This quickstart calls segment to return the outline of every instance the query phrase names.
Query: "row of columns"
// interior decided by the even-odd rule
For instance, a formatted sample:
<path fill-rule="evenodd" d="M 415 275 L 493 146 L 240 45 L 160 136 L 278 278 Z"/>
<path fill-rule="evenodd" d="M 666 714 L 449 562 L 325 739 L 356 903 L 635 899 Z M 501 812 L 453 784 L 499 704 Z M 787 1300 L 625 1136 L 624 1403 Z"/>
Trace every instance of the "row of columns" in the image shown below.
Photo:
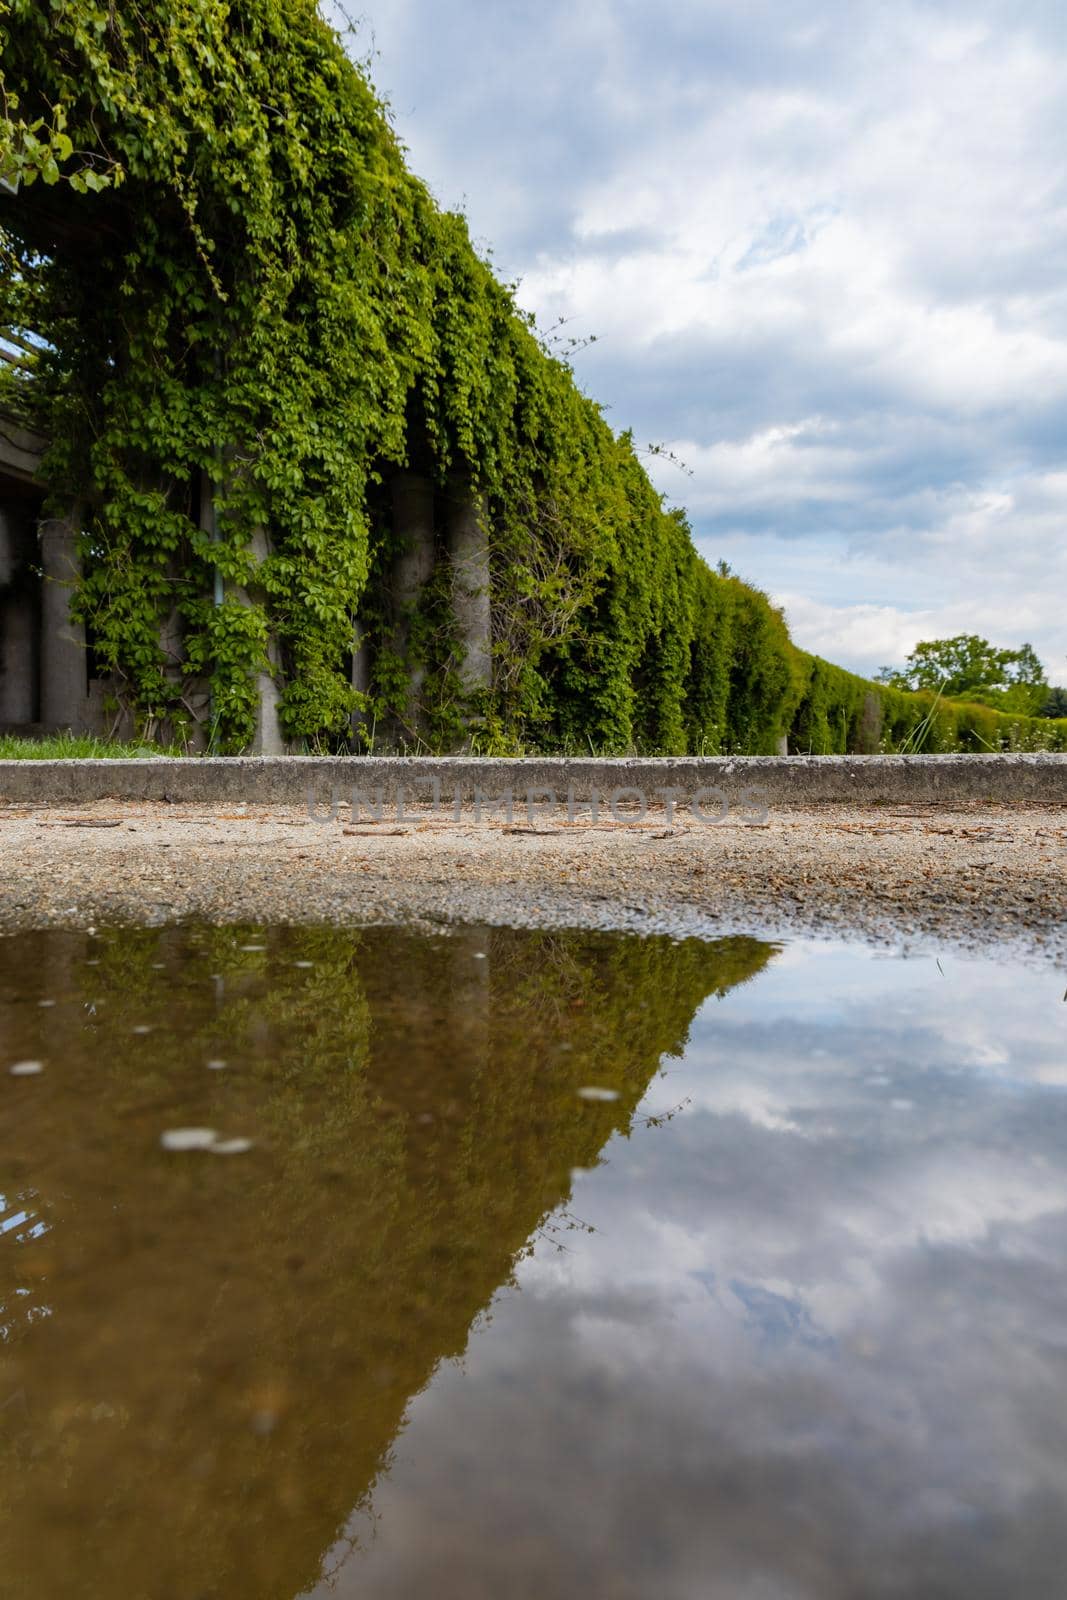
<path fill-rule="evenodd" d="M 405 470 L 395 473 L 390 483 L 390 505 L 395 551 L 390 581 L 393 613 L 392 648 L 406 664 L 405 702 L 398 712 L 405 732 L 416 732 L 426 667 L 412 657 L 412 626 L 419 601 L 432 578 L 438 558 L 438 528 L 443 521 L 444 548 L 450 567 L 453 610 L 462 657 L 458 673 L 464 692 L 470 694 L 492 687 L 490 561 L 487 512 L 482 498 L 465 486 L 454 482 L 444 494 L 439 494 L 428 474 Z M 254 754 L 279 754 L 285 749 L 278 713 L 277 658 L 271 645 L 271 671 L 257 674 L 257 724 L 252 750 Z M 352 687 L 365 695 L 371 690 L 373 665 L 371 642 L 362 623 L 356 619 L 352 644 Z M 263 598 L 253 583 L 246 588 L 226 584 L 224 596 L 249 605 Z M 265 530 L 257 530 L 250 544 L 255 564 L 260 565 L 270 550 Z M 201 526 L 214 533 L 213 511 L 203 509 Z M 352 720 L 355 732 L 363 717 L 357 712 Z"/>
<path fill-rule="evenodd" d="M 86 630 L 70 613 L 81 574 L 80 545 L 82 506 L 74 502 L 66 514 L 39 520 L 33 541 L 33 507 L 0 506 L 0 725 L 39 724 L 46 728 L 97 731 L 98 707 L 90 698 Z M 457 484 L 441 494 L 427 475 L 406 471 L 397 473 L 389 486 L 396 553 L 391 576 L 394 617 L 392 647 L 408 665 L 404 719 L 414 731 L 426 668 L 411 658 L 413 620 L 420 598 L 433 576 L 441 544 L 449 564 L 455 624 L 462 656 L 457 673 L 466 694 L 492 687 L 489 520 L 481 498 Z M 257 673 L 257 721 L 253 753 L 278 754 L 285 750 L 278 713 L 277 653 L 271 645 L 270 669 Z M 180 681 L 184 646 L 182 617 L 175 605 L 160 626 L 160 643 L 167 677 Z M 353 646 L 352 686 L 365 693 L 371 686 L 371 660 L 366 634 L 357 622 Z M 252 606 L 265 598 L 253 580 L 246 586 L 217 582 L 215 598 Z M 215 534 L 211 479 L 205 475 L 200 504 L 200 527 Z M 253 535 L 250 552 L 257 567 L 269 552 L 268 534 L 262 528 Z M 39 563 L 42 576 L 39 605 L 27 574 Z"/>

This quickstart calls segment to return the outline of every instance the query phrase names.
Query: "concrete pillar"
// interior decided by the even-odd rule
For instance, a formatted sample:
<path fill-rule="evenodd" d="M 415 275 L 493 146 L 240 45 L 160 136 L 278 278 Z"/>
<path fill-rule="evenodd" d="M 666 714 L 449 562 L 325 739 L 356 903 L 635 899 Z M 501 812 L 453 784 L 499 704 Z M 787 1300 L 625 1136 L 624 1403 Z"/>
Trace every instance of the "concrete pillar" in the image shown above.
<path fill-rule="evenodd" d="M 272 636 L 268 641 L 267 653 L 272 671 L 258 671 L 255 678 L 257 701 L 256 729 L 250 751 L 254 755 L 281 755 L 287 753 L 286 743 L 282 735 L 278 711 L 280 696 L 276 675 L 280 663 L 279 650 Z M 226 597 L 234 599 L 246 606 L 263 603 L 266 595 L 253 584 L 246 588 L 234 585 L 226 587 Z M 256 567 L 260 566 L 269 554 L 269 541 L 266 529 L 256 528 L 248 545 Z"/>
<path fill-rule="evenodd" d="M 280 654 L 275 642 L 272 638 L 268 643 L 268 659 L 273 671 L 258 673 L 256 680 L 258 701 L 256 727 L 250 754 L 264 756 L 284 755 L 288 752 L 288 747 L 282 733 L 279 712 L 280 692 L 275 674 L 280 666 Z"/>
<path fill-rule="evenodd" d="M 30 525 L 24 508 L 0 506 L 0 724 L 22 726 L 37 722 L 39 710 L 38 643 L 39 625 L 37 587 L 29 569 L 35 555 L 27 546 Z"/>
<path fill-rule="evenodd" d="M 278 711 L 280 695 L 275 675 L 280 663 L 279 650 L 272 637 L 268 642 L 267 654 L 272 670 L 256 672 L 255 683 L 257 703 L 256 726 L 250 751 L 254 755 L 280 755 L 288 752 L 282 733 Z M 247 607 L 263 603 L 265 596 L 255 585 L 254 581 L 247 587 L 225 583 L 217 570 L 214 579 L 214 601 L 217 606 L 229 599 Z M 208 473 L 202 473 L 199 520 L 201 528 L 216 537 L 218 533 L 213 481 Z M 266 529 L 257 527 L 251 538 L 249 548 L 255 566 L 259 567 L 269 554 L 269 541 Z"/>
<path fill-rule="evenodd" d="M 184 620 L 179 609 L 178 602 L 174 600 L 159 626 L 159 643 L 163 661 L 163 673 L 167 683 L 177 689 L 180 695 L 184 676 L 182 668 L 185 654 L 185 635 Z M 180 581 L 181 573 L 177 559 L 173 556 L 168 563 L 167 576 L 175 586 Z"/>
<path fill-rule="evenodd" d="M 369 642 L 365 628 L 357 618 L 353 625 L 351 681 L 352 688 L 362 694 L 368 694 L 370 690 L 371 676 L 371 666 Z M 365 711 L 358 709 L 352 712 L 351 723 L 352 734 L 357 735 L 366 725 L 367 719 Z"/>
<path fill-rule="evenodd" d="M 47 728 L 86 732 L 91 725 L 88 689 L 87 653 L 84 626 L 71 617 L 70 604 L 81 576 L 81 559 L 78 544 L 81 528 L 81 508 L 76 504 L 67 516 L 42 519 L 38 529 L 43 580 L 41 610 L 41 721 Z"/>
<path fill-rule="evenodd" d="M 408 665 L 408 700 L 404 720 L 413 732 L 417 718 L 418 699 L 425 676 L 425 666 L 410 660 L 410 651 L 413 614 L 423 590 L 432 576 L 435 558 L 435 519 L 434 488 L 430 478 L 406 471 L 396 474 L 391 484 L 393 530 L 396 549 L 392 573 L 392 590 L 395 609 L 393 648 Z"/>
<path fill-rule="evenodd" d="M 7 506 L 0 506 L 0 588 L 8 588 L 15 582 L 21 565 L 21 521 L 16 510 Z"/>
<path fill-rule="evenodd" d="M 0 724 L 19 726 L 35 723 L 38 719 L 37 629 L 35 611 L 30 594 L 22 587 L 0 593 Z"/>
<path fill-rule="evenodd" d="M 199 527 L 214 541 L 218 538 L 217 515 L 215 501 L 215 484 L 210 472 L 201 471 L 199 489 Z M 213 574 L 213 597 L 216 605 L 221 604 L 224 596 L 224 587 L 222 577 L 217 568 Z"/>
<path fill-rule="evenodd" d="M 447 529 L 448 548 L 452 567 L 454 612 L 464 656 L 459 675 L 464 688 L 469 692 L 490 688 L 492 682 L 490 587 L 490 569 L 487 510 L 483 500 L 468 488 L 455 486 L 450 496 Z"/>
<path fill-rule="evenodd" d="M 166 571 L 172 597 L 168 609 L 160 621 L 158 636 L 164 677 L 174 694 L 173 701 L 169 701 L 167 716 L 158 722 L 154 735 L 168 742 L 180 739 L 189 752 L 203 752 L 207 747 L 210 734 L 211 710 L 210 684 L 207 680 L 188 677 L 185 669 L 187 624 L 178 599 L 185 577 L 180 557 L 173 553 L 168 559 Z"/>

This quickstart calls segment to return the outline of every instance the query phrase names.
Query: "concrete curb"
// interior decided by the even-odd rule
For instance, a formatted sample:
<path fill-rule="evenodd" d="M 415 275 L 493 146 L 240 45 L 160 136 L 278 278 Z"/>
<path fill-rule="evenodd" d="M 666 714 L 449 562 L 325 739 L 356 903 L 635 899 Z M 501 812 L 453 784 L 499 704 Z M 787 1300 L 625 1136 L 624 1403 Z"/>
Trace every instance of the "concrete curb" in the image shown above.
<path fill-rule="evenodd" d="M 305 806 L 311 790 L 320 806 L 335 798 L 346 805 L 355 787 L 371 803 L 380 787 L 385 807 L 393 812 L 401 788 L 409 805 L 430 802 L 436 779 L 442 804 L 451 808 L 459 792 L 469 804 L 480 789 L 487 803 L 509 787 L 522 806 L 529 790 L 550 790 L 563 805 L 571 788 L 575 800 L 588 801 L 594 789 L 607 800 L 620 790 L 637 790 L 652 804 L 670 787 L 682 801 L 708 788 L 721 790 L 731 805 L 744 802 L 742 789 L 760 788 L 759 803 L 772 807 L 843 803 L 858 805 L 911 802 L 1067 805 L 1067 753 L 916 756 L 829 756 L 603 759 L 537 758 L 522 759 L 349 757 L 155 758 L 136 760 L 0 761 L 0 803 L 49 806 L 105 800 Z M 632 793 L 619 802 L 637 801 Z"/>

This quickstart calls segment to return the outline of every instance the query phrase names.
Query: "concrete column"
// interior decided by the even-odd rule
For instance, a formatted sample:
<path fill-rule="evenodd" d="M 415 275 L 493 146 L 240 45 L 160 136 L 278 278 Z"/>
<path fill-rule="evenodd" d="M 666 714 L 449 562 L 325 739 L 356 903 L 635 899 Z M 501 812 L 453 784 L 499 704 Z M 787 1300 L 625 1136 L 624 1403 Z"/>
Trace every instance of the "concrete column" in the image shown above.
<path fill-rule="evenodd" d="M 250 751 L 253 755 L 280 755 L 288 752 L 281 730 L 278 709 L 280 695 L 274 671 L 259 671 L 255 679 L 257 705 L 256 726 Z M 217 606 L 229 599 L 247 607 L 262 603 L 265 597 L 253 583 L 246 587 L 225 583 L 217 570 L 214 577 L 214 601 Z M 199 520 L 201 527 L 215 538 L 218 532 L 213 482 L 209 474 L 203 473 L 201 479 Z M 252 536 L 249 547 L 256 568 L 263 563 L 269 552 L 269 541 L 266 529 L 257 527 Z M 269 639 L 267 653 L 271 667 L 276 670 L 281 661 L 275 640 Z"/>
<path fill-rule="evenodd" d="M 0 724 L 20 726 L 37 722 L 38 691 L 36 619 L 31 597 L 24 589 L 0 592 Z"/>
<path fill-rule="evenodd" d="M 81 528 L 81 507 L 76 504 L 67 516 L 43 519 L 38 528 L 43 578 L 41 616 L 41 722 L 48 728 L 85 732 L 91 728 L 85 627 L 70 616 L 70 604 L 81 577 L 81 560 L 78 545 Z"/>
<path fill-rule="evenodd" d="M 857 732 L 855 754 L 874 754 L 880 751 L 881 745 L 883 714 L 881 697 L 873 692 L 868 692 L 864 698 L 863 710 Z"/>
<path fill-rule="evenodd" d="M 288 751 L 282 734 L 278 712 L 280 693 L 275 674 L 280 662 L 278 647 L 272 637 L 268 642 L 267 652 L 272 671 L 257 673 L 255 681 L 257 698 L 256 728 L 250 752 L 254 755 L 282 755 Z M 266 596 L 252 585 L 247 588 L 227 586 L 225 596 L 247 606 L 262 603 Z M 252 536 L 249 547 L 256 566 L 261 565 L 269 553 L 269 540 L 265 529 L 257 527 Z"/>
<path fill-rule="evenodd" d="M 465 652 L 459 675 L 465 690 L 474 691 L 492 687 L 489 541 L 487 509 L 482 499 L 467 488 L 456 486 L 450 497 L 447 534 L 453 579 L 453 601 L 460 642 Z"/>
<path fill-rule="evenodd" d="M 0 506 L 0 588 L 8 588 L 15 582 L 21 565 L 21 521 L 16 510 L 7 506 Z"/>
<path fill-rule="evenodd" d="M 29 571 L 32 555 L 27 546 L 28 523 L 25 510 L 0 507 L 0 724 L 24 726 L 38 721 L 39 699 L 38 662 L 38 610 L 36 584 Z"/>
<path fill-rule="evenodd" d="M 176 599 L 160 623 L 159 634 L 160 651 L 163 657 L 163 673 L 168 682 L 180 686 L 183 678 L 182 665 L 184 658 L 184 642 L 185 634 L 184 621 Z M 176 557 L 168 561 L 167 576 L 175 585 L 180 581 L 181 573 Z"/>
<path fill-rule="evenodd" d="M 253 755 L 270 756 L 288 754 L 288 748 L 282 733 L 278 709 L 280 698 L 280 692 L 274 672 L 280 667 L 280 655 L 274 640 L 269 640 L 268 645 L 268 656 L 273 672 L 259 672 L 256 679 L 258 702 L 256 728 L 251 749 Z"/>
<path fill-rule="evenodd" d="M 204 684 L 186 678 L 183 668 L 185 657 L 185 620 L 175 599 L 161 621 L 158 635 L 165 679 L 176 693 L 174 705 L 160 721 L 155 731 L 157 736 L 167 740 L 175 739 L 180 730 L 188 750 L 204 750 L 207 744 L 210 715 L 210 696 Z M 181 579 L 177 561 L 168 566 L 168 576 L 175 580 Z"/>
<path fill-rule="evenodd" d="M 393 531 L 397 549 L 392 570 L 392 590 L 395 609 L 393 648 L 408 664 L 408 699 L 406 721 L 411 732 L 417 717 L 417 702 L 425 676 L 425 668 L 409 659 L 413 612 L 433 572 L 435 556 L 434 491 L 432 481 L 423 475 L 406 471 L 396 474 L 391 483 Z"/>
<path fill-rule="evenodd" d="M 358 619 L 353 624 L 351 683 L 353 689 L 362 694 L 370 693 L 371 666 L 369 640 L 365 629 Z M 353 734 L 357 734 L 366 724 L 366 713 L 358 709 L 352 712 L 351 725 Z"/>
<path fill-rule="evenodd" d="M 217 515 L 214 496 L 215 492 L 215 484 L 210 473 L 201 470 L 199 488 L 199 528 L 208 534 L 213 542 L 218 538 Z M 224 587 L 222 577 L 217 568 L 213 574 L 213 597 L 216 605 L 221 604 L 224 596 Z"/>

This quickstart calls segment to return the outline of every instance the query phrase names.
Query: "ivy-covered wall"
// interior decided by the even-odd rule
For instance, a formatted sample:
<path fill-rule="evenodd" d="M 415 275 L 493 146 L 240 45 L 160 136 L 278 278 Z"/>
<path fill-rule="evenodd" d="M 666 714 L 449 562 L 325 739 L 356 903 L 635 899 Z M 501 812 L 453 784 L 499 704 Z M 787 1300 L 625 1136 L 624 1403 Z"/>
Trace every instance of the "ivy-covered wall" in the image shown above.
<path fill-rule="evenodd" d="M 781 616 L 759 592 L 701 562 L 682 512 L 665 510 L 626 434 L 617 438 L 471 244 L 463 218 L 441 211 L 411 172 L 372 87 L 308 0 L 0 0 L 0 172 L 17 191 L 0 209 L 0 321 L 41 343 L 33 368 L 4 374 L 0 399 L 52 438 L 44 472 L 54 507 L 77 505 L 85 573 L 76 601 L 97 667 L 146 727 L 191 731 L 197 684 L 211 695 L 201 738 L 228 752 L 249 744 L 264 672 L 279 685 L 281 727 L 295 748 L 365 747 L 391 739 L 407 747 L 577 751 L 772 752 L 786 735 L 797 749 L 838 750 L 937 741 L 1023 740 L 1019 720 L 948 712 L 867 684 L 794 650 Z M 475 499 L 487 528 L 491 605 L 492 688 L 470 689 L 444 562 L 400 618 L 393 576 L 402 532 L 391 524 L 389 484 L 405 468 L 427 473 L 443 502 L 458 489 Z M 356 626 L 364 643 L 360 672 L 352 669 Z"/>
<path fill-rule="evenodd" d="M 796 753 L 830 754 L 887 752 L 922 753 L 1067 750 L 1067 719 L 1043 719 L 999 712 L 986 705 L 946 698 L 931 692 L 910 693 L 868 681 L 793 647 L 795 680 L 790 702 L 790 749 Z"/>

